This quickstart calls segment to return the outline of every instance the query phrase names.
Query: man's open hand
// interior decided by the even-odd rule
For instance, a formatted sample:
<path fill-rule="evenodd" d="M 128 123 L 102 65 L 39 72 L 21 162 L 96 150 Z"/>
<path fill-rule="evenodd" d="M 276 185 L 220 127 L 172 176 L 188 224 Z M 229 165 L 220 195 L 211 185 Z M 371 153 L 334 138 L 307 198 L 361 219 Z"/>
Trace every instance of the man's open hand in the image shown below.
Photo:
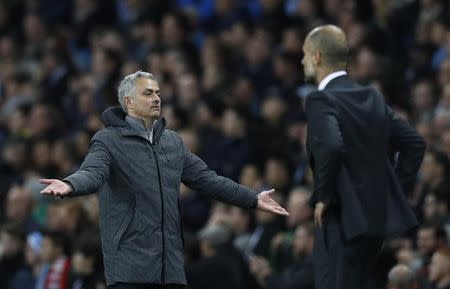
<path fill-rule="evenodd" d="M 48 185 L 46 188 L 41 191 L 41 194 L 52 195 L 62 197 L 72 192 L 72 189 L 70 185 L 62 181 L 55 179 L 41 179 L 40 178 L 39 183 L 43 184 Z"/>
<path fill-rule="evenodd" d="M 272 194 L 275 190 L 273 189 L 268 191 L 264 191 L 259 194 L 258 195 L 258 200 L 257 209 L 264 211 L 286 216 L 290 214 L 274 200 L 271 198 L 270 194 Z"/>

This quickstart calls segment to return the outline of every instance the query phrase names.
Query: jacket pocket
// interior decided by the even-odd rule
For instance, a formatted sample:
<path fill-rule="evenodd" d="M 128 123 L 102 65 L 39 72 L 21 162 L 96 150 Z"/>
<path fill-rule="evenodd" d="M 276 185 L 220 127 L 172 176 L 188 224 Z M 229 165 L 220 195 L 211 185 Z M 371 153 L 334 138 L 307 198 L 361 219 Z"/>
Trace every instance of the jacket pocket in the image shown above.
<path fill-rule="evenodd" d="M 184 239 L 184 233 L 183 229 L 184 227 L 183 222 L 183 218 L 182 211 L 183 213 L 182 207 L 181 200 L 182 199 L 178 198 L 178 207 L 180 223 L 180 233 L 182 244 L 182 248 L 184 249 L 185 240 Z"/>
<path fill-rule="evenodd" d="M 135 207 L 136 204 L 134 199 L 133 202 L 128 208 L 116 232 L 113 237 L 113 248 L 116 252 L 117 251 L 120 243 L 131 229 L 134 217 Z"/>

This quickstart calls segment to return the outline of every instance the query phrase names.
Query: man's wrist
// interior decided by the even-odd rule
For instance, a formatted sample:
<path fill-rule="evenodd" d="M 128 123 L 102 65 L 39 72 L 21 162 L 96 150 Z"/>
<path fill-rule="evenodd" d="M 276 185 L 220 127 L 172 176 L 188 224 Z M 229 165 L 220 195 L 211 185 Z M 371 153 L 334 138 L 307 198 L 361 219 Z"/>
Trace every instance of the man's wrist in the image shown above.
<path fill-rule="evenodd" d="M 70 181 L 64 180 L 62 181 L 67 184 L 70 188 L 70 192 L 68 193 L 72 193 L 76 191 L 75 190 L 72 184 L 73 183 L 68 182 Z"/>

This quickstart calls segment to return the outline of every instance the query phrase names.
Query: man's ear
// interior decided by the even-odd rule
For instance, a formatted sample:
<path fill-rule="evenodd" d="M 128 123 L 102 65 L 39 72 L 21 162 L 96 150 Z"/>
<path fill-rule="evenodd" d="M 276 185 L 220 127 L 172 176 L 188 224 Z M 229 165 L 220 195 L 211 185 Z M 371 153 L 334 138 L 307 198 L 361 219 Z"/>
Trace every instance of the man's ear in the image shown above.
<path fill-rule="evenodd" d="M 322 56 L 320 52 L 319 51 L 315 51 L 313 55 L 313 61 L 316 66 L 321 62 L 321 56 Z"/>
<path fill-rule="evenodd" d="M 133 102 L 131 98 L 132 97 L 126 96 L 124 98 L 124 103 L 126 108 L 127 106 L 127 110 L 133 110 Z"/>

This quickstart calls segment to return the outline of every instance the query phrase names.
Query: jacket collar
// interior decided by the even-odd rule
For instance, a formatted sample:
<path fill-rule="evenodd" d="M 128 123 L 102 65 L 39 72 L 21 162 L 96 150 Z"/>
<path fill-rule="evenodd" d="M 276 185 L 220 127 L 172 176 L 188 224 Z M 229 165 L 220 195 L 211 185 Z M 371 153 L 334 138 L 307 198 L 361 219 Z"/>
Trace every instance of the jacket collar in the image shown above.
<path fill-rule="evenodd" d="M 331 89 L 337 89 L 354 88 L 358 86 L 358 84 L 356 83 L 347 76 L 349 75 L 342 75 L 340 76 L 339 76 L 330 80 L 324 89 L 326 90 Z"/>
<path fill-rule="evenodd" d="M 344 70 L 338 70 L 340 71 L 336 71 L 332 73 L 331 73 L 321 80 L 318 86 L 318 89 L 319 91 L 325 89 L 325 88 L 331 80 L 332 80 L 343 75 L 345 75 L 348 73 Z"/>
<path fill-rule="evenodd" d="M 105 126 L 105 127 L 109 127 L 114 128 L 119 130 L 122 136 L 131 136 L 142 137 L 139 131 L 132 127 L 126 120 L 126 114 L 121 107 L 117 106 L 118 107 L 111 107 L 107 109 L 102 113 L 101 118 Z M 153 140 L 154 138 L 155 143 L 158 141 L 166 127 L 166 121 L 164 117 L 159 118 L 154 125 Z"/>

